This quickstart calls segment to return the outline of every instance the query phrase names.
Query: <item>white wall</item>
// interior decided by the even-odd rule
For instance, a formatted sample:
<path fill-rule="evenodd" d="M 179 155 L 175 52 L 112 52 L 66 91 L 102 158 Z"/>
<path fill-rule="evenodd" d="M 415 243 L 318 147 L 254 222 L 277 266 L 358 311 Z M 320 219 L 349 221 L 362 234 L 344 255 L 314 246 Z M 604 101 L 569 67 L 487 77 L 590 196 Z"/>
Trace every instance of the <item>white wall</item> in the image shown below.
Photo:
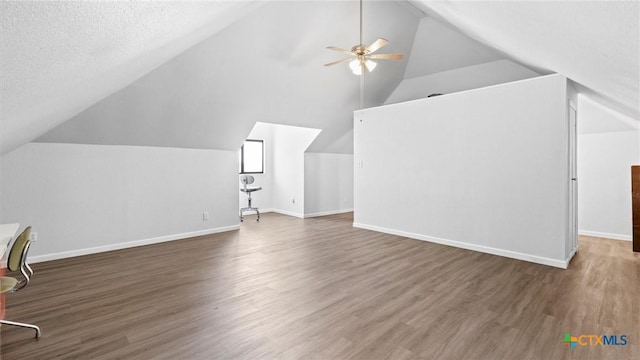
<path fill-rule="evenodd" d="M 442 96 L 358 111 L 354 118 L 354 160 L 356 164 L 354 178 L 354 206 L 355 226 L 566 268 L 570 255 L 565 252 L 565 244 L 568 240 L 568 134 L 566 79 L 558 74 Z"/>
<path fill-rule="evenodd" d="M 18 222 L 24 225 L 30 224 L 38 234 L 38 242 L 33 244 L 30 254 L 32 262 L 84 254 L 238 228 L 237 202 L 238 182 L 238 156 L 236 151 L 204 150 L 148 147 L 29 143 L 1 157 L 2 183 L 0 191 L 2 223 Z M 209 212 L 210 220 L 202 221 L 205 210 Z"/>
<path fill-rule="evenodd" d="M 631 165 L 640 164 L 640 139 L 636 121 L 602 106 L 581 95 L 578 99 L 578 144 L 579 234 L 623 240 L 632 240 L 631 172 Z"/>
<path fill-rule="evenodd" d="M 305 217 L 319 216 L 351 211 L 353 210 L 353 155 L 349 154 L 306 153 L 304 159 L 305 196 L 304 201 L 304 209 Z"/>
<path fill-rule="evenodd" d="M 272 162 L 273 170 L 273 210 L 286 214 L 299 217 L 304 217 L 304 197 L 305 193 L 304 188 L 305 184 L 304 175 L 304 153 L 307 148 L 320 132 L 320 130 L 307 128 L 279 125 L 273 125 L 273 158 Z"/>

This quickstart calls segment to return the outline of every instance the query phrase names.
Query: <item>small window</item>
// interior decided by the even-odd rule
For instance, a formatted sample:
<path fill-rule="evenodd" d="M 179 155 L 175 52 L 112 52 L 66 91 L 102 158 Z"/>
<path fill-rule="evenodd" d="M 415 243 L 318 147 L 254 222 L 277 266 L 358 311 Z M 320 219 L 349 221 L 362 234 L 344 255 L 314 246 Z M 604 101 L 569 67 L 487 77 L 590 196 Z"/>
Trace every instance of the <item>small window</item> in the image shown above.
<path fill-rule="evenodd" d="M 240 152 L 240 174 L 249 174 L 264 173 L 264 147 L 263 140 L 251 140 L 247 139 L 242 146 Z"/>

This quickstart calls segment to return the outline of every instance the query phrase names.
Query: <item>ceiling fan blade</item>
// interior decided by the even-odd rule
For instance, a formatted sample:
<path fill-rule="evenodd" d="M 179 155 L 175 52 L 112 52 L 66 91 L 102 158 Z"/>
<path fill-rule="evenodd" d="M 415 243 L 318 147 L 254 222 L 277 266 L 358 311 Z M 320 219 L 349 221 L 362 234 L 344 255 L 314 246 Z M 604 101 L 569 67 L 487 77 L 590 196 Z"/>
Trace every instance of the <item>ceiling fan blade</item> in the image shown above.
<path fill-rule="evenodd" d="M 347 58 L 343 59 L 329 63 L 323 65 L 325 66 L 331 66 L 344 62 L 352 60 L 351 58 Z"/>
<path fill-rule="evenodd" d="M 351 51 L 344 49 L 333 46 L 329 46 L 326 48 L 332 50 L 347 54 L 351 55 L 355 55 Z"/>
<path fill-rule="evenodd" d="M 372 53 L 376 51 L 389 43 L 389 41 L 385 39 L 381 38 L 379 38 L 373 43 L 369 46 L 367 48 L 369 51 L 369 53 Z"/>
<path fill-rule="evenodd" d="M 404 54 L 396 53 L 398 54 L 373 54 L 368 56 L 368 58 L 374 59 L 393 60 L 399 60 L 403 58 L 404 56 Z"/>

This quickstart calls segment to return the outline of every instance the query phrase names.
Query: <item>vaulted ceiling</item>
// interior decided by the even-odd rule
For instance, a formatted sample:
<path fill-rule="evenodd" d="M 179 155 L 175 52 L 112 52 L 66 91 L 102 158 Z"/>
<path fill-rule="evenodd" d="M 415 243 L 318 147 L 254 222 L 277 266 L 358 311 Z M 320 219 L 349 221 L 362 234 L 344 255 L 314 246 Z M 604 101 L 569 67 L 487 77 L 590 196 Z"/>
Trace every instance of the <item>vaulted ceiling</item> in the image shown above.
<path fill-rule="evenodd" d="M 351 113 L 359 104 L 359 78 L 351 75 L 346 67 L 325 68 L 320 65 L 341 57 L 323 48 L 329 44 L 348 48 L 358 42 L 358 2 L 254 1 L 158 2 L 34 2 L 0 2 L 0 137 L 2 154 L 37 138 L 48 141 L 235 149 L 256 121 L 323 128 L 311 151 L 349 152 L 351 147 Z M 426 15 L 455 29 L 480 44 L 478 58 L 495 59 L 495 52 L 541 73 L 557 72 L 569 77 L 583 94 L 635 119 L 639 119 L 639 5 L 637 1 L 621 2 L 448 2 L 420 0 L 386 2 L 365 0 L 365 43 L 382 36 L 392 40 L 388 52 L 420 52 L 425 57 L 433 47 L 433 60 L 421 68 L 406 68 L 407 60 L 383 63 L 365 80 L 365 106 L 382 104 L 402 80 L 436 71 L 464 61 L 454 51 L 437 51 L 452 47 L 437 32 L 417 46 L 413 42 L 419 20 Z"/>
<path fill-rule="evenodd" d="M 360 78 L 351 74 L 347 65 L 327 67 L 321 65 L 345 57 L 342 53 L 326 50 L 327 45 L 349 48 L 358 42 L 358 2 L 268 2 L 212 36 L 190 48 L 113 95 L 94 105 L 54 130 L 41 137 L 37 141 L 206 148 L 236 150 L 257 121 L 323 129 L 309 151 L 343 153 L 352 152 L 352 112 L 359 107 Z M 392 43 L 382 49 L 386 52 L 410 52 L 419 18 L 406 8 L 392 2 L 376 2 L 364 7 L 365 24 L 377 24 L 365 27 L 363 40 L 372 43 L 379 33 L 389 37 Z M 380 62 L 378 69 L 366 77 L 366 105 L 380 105 L 402 79 L 407 58 L 401 61 Z"/>
<path fill-rule="evenodd" d="M 560 73 L 573 81 L 579 91 L 612 108 L 640 121 L 640 82 L 639 78 L 640 60 L 640 2 L 636 1 L 579 1 L 537 2 L 533 1 L 463 2 L 411 1 L 433 17 L 443 19 L 478 41 L 485 43 L 535 69 Z"/>

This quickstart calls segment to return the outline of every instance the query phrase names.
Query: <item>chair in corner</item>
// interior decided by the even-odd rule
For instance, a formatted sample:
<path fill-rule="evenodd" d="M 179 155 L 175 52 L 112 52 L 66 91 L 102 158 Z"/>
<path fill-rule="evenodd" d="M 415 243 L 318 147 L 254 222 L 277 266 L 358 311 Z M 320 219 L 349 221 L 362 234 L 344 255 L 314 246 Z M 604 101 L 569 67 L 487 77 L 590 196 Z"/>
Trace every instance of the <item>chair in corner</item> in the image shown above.
<path fill-rule="evenodd" d="M 10 272 L 20 272 L 23 278 L 21 281 L 14 277 L 0 277 L 0 294 L 11 293 L 18 291 L 28 285 L 30 279 L 33 274 L 33 271 L 26 261 L 28 252 L 30 245 L 30 236 L 31 228 L 29 225 L 16 239 L 9 253 L 7 264 L 7 270 Z M 40 338 L 41 332 L 39 327 L 35 325 L 0 319 L 0 324 L 33 329 L 36 333 L 36 338 Z"/>
<path fill-rule="evenodd" d="M 241 175 L 240 180 L 243 186 L 240 190 L 248 195 L 248 206 L 240 209 L 240 219 L 241 223 L 244 220 L 243 213 L 249 211 L 255 211 L 257 214 L 257 221 L 261 220 L 260 219 L 260 215 L 259 210 L 260 209 L 252 207 L 252 202 L 251 193 L 262 189 L 262 187 L 256 186 L 247 186 L 254 183 L 254 177 L 250 175 Z"/>

